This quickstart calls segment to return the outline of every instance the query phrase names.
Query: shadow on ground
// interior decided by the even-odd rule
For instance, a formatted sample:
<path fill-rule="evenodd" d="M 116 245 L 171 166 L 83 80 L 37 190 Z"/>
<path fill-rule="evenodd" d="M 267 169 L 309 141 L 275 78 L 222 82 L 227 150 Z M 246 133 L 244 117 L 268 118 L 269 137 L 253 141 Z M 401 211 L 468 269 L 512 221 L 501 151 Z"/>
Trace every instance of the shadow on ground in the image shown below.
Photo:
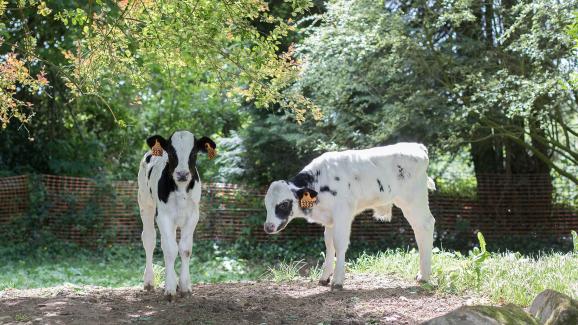
<path fill-rule="evenodd" d="M 192 295 L 180 298 L 171 303 L 165 300 L 160 288 L 151 293 L 144 292 L 141 288 L 118 288 L 112 289 L 86 286 L 78 287 L 70 286 L 40 289 L 0 291 L 0 323 L 61 324 L 128 324 L 132 323 L 151 324 L 360 324 L 414 324 L 443 314 L 465 304 L 465 298 L 450 296 L 437 296 L 411 283 L 371 276 L 356 276 L 347 280 L 345 291 L 331 291 L 325 287 L 320 287 L 313 283 L 303 281 L 279 284 L 270 282 L 199 284 L 194 286 Z"/>

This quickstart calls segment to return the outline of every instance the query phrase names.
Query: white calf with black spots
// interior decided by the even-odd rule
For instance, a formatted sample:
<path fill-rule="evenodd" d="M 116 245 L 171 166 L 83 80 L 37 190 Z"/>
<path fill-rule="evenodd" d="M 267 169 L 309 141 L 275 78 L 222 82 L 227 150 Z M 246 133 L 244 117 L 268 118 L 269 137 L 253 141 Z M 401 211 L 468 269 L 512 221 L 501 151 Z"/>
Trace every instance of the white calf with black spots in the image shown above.
<path fill-rule="evenodd" d="M 138 176 L 138 200 L 143 226 L 142 239 L 146 254 L 146 262 L 144 276 L 144 286 L 147 291 L 153 289 L 153 253 L 156 243 L 156 231 L 154 226 L 155 218 L 161 237 L 161 246 L 164 257 L 166 274 L 164 291 L 169 300 L 173 299 L 178 288 L 181 293 L 187 293 L 191 291 L 191 284 L 189 270 L 189 264 L 192 248 L 193 234 L 199 219 L 199 205 L 201 194 L 201 184 L 196 166 L 197 153 L 217 148 L 215 143 L 207 137 L 196 139 L 193 134 L 187 131 L 174 132 L 168 140 L 158 135 L 153 136 L 147 139 L 147 144 L 154 149 L 147 152 L 141 161 Z M 181 267 L 178 283 L 174 265 L 178 253 L 181 258 Z M 176 241 L 176 228 L 180 228 L 180 242 Z"/>
<path fill-rule="evenodd" d="M 393 204 L 400 208 L 414 231 L 420 257 L 420 265 L 417 280 L 426 282 L 430 276 L 434 225 L 435 221 L 429 209 L 428 189 L 436 189 L 433 180 L 426 175 L 429 162 L 426 146 L 415 143 L 399 143 L 394 145 L 372 148 L 364 150 L 351 150 L 340 152 L 328 152 L 315 159 L 290 181 L 276 181 L 271 184 L 265 197 L 267 217 L 264 227 L 265 231 L 271 234 L 279 232 L 294 218 L 304 218 L 311 222 L 319 223 L 325 227 L 326 256 L 320 281 L 320 285 L 328 285 L 333 274 L 332 288 L 339 289 L 343 287 L 345 272 L 345 254 L 348 247 L 352 223 L 355 216 L 365 210 L 373 208 L 375 219 L 391 221 Z"/>

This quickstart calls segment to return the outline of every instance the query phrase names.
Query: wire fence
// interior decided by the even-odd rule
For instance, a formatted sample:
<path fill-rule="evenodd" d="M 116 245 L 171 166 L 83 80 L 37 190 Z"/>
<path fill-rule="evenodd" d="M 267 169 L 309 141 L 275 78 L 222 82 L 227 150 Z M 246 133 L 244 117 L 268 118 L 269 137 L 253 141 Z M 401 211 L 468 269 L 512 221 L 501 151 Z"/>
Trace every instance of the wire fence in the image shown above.
<path fill-rule="evenodd" d="M 26 218 L 31 212 L 31 206 L 39 201 L 46 214 L 46 226 L 61 239 L 82 243 L 96 240 L 106 233 L 110 242 L 125 243 L 139 241 L 142 228 L 137 201 L 137 184 L 133 181 L 106 182 L 88 178 L 47 175 L 33 176 L 0 177 L 0 232 L 10 231 L 9 225 L 16 218 Z M 551 237 L 567 237 L 571 230 L 578 229 L 578 209 L 570 205 L 555 203 L 562 201 L 552 189 L 552 182 L 549 177 L 541 175 L 485 175 L 478 178 L 477 191 L 474 197 L 463 197 L 435 192 L 430 193 L 430 208 L 436 220 L 436 237 L 441 238 L 450 237 L 461 231 L 475 239 L 474 233 L 481 230 L 488 239 L 512 236 Z M 233 184 L 204 183 L 201 204 L 201 220 L 195 233 L 196 239 L 210 239 L 233 240 L 243 237 L 249 237 L 258 241 L 283 240 L 314 236 L 322 236 L 323 230 L 321 226 L 304 222 L 292 222 L 280 235 L 268 236 L 263 232 L 262 227 L 266 214 L 263 203 L 264 191 Z M 394 218 L 389 224 L 373 220 L 371 211 L 363 212 L 353 223 L 352 238 L 371 242 L 394 236 L 413 242 L 413 231 L 398 209 L 394 207 Z M 575 193 L 575 188 L 571 188 L 562 193 Z"/>

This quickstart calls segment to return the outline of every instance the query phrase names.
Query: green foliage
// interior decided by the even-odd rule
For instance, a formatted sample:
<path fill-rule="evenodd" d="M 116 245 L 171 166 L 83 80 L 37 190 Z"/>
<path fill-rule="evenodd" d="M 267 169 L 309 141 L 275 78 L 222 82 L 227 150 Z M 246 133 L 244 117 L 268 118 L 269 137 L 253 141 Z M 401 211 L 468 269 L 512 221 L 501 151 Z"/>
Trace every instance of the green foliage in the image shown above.
<path fill-rule="evenodd" d="M 462 176 L 464 177 L 446 179 L 442 178 L 436 178 L 436 191 L 434 195 L 440 195 L 457 197 L 466 198 L 473 198 L 477 197 L 477 182 L 475 177 L 470 177 Z"/>
<path fill-rule="evenodd" d="M 576 254 L 578 254 L 578 235 L 576 231 L 572 230 L 571 233 L 573 245 L 573 252 Z"/>
<path fill-rule="evenodd" d="M 273 179 L 289 179 L 300 171 L 315 155 L 321 152 L 315 147 L 320 142 L 307 135 L 306 130 L 311 127 L 312 120 L 308 120 L 301 124 L 297 124 L 291 116 L 275 109 L 275 113 L 263 111 L 253 113 L 254 119 L 250 127 L 238 133 L 242 140 L 243 150 L 240 154 L 242 171 L 237 180 L 250 184 L 260 186 L 269 184 Z"/>
<path fill-rule="evenodd" d="M 161 83 L 169 87 L 192 83 L 201 84 L 207 89 L 220 89 L 228 98 L 233 94 L 241 95 L 248 101 L 253 99 L 257 106 L 266 107 L 276 102 L 296 110 L 311 109 L 310 103 L 304 98 L 289 95 L 285 96 L 280 93 L 296 76 L 298 69 L 290 54 L 278 55 L 279 41 L 295 28 L 291 23 L 272 14 L 264 1 L 237 1 L 233 4 L 210 1 L 167 1 L 133 3 L 107 3 L 64 11 L 57 17 L 65 24 L 76 24 L 82 32 L 81 48 L 67 55 L 75 70 L 66 75 L 68 88 L 77 95 L 100 95 L 103 90 L 122 80 L 135 91 L 133 95 L 143 95 L 150 90 L 148 84 Z M 292 2 L 291 9 L 293 13 L 301 13 L 312 5 L 309 1 Z M 252 22 L 266 23 L 274 27 L 264 34 Z"/>
<path fill-rule="evenodd" d="M 574 11 L 574 20 L 568 27 L 567 31 L 570 37 L 572 37 L 574 41 L 574 44 L 575 48 L 578 47 L 578 11 Z M 578 72 L 573 72 L 571 80 L 571 85 L 574 89 L 578 89 Z"/>
<path fill-rule="evenodd" d="M 106 219 L 102 208 L 102 204 L 115 204 L 116 200 L 112 186 L 109 180 L 102 176 L 95 178 L 95 188 L 88 199 L 80 205 L 79 198 L 69 194 L 62 195 L 56 200 L 61 200 L 67 205 L 67 211 L 61 216 L 53 217 L 50 226 L 51 230 L 58 230 L 73 229 L 79 233 L 83 244 L 102 246 L 107 245 L 114 239 L 114 229 L 105 227 L 105 223 Z"/>
<path fill-rule="evenodd" d="M 270 11 L 266 3 L 261 1 L 240 1 L 233 4 L 209 1 L 172 1 L 127 3 L 101 2 L 82 4 L 75 2 L 47 1 L 24 4 L 16 11 L 11 4 L 8 10 L 1 12 L 0 31 L 6 41 L 0 45 L 0 55 L 12 51 L 35 62 L 26 66 L 32 77 L 40 73 L 50 86 L 24 98 L 33 105 L 33 111 L 26 110 L 26 114 L 37 114 L 24 125 L 14 124 L 0 134 L 0 148 L 7 153 L 0 158 L 0 170 L 15 173 L 30 171 L 78 176 L 91 176 L 105 171 L 115 178 L 132 179 L 144 149 L 144 138 L 156 133 L 168 136 L 177 129 L 187 129 L 200 136 L 229 137 L 232 131 L 248 126 L 248 114 L 238 109 L 243 96 L 258 105 L 265 106 L 280 101 L 298 112 L 304 108 L 296 103 L 307 100 L 279 93 L 297 74 L 297 65 L 280 48 L 287 33 L 293 33 L 294 23 L 276 16 L 280 7 L 288 17 L 293 13 L 302 14 L 309 5 L 308 1 L 291 2 Z M 198 169 L 205 177 L 216 177 L 218 170 L 212 163 Z"/>
<path fill-rule="evenodd" d="M 553 169 L 574 182 L 578 181 L 564 166 L 576 164 L 575 133 L 570 126 L 576 118 L 576 103 L 566 85 L 577 64 L 572 39 L 566 35 L 566 27 L 573 19 L 570 11 L 577 6 L 575 1 L 543 1 L 491 2 L 462 1 L 448 2 L 407 1 L 380 3 L 372 1 L 337 1 L 329 3 L 327 13 L 321 17 L 321 23 L 304 30 L 306 37 L 297 47 L 297 56 L 307 62 L 295 88 L 318 104 L 324 115 L 318 124 L 308 130 L 307 135 L 339 147 L 360 148 L 403 140 L 422 141 L 435 151 L 454 152 L 471 142 L 475 173 L 509 171 L 513 173 L 548 172 Z M 562 158 L 556 161 L 550 158 L 554 152 Z M 493 21 L 500 21 L 502 25 L 494 26 Z"/>
<path fill-rule="evenodd" d="M 49 218 L 47 201 L 45 197 L 46 192 L 38 176 L 31 175 L 29 179 L 29 188 L 31 189 L 29 199 L 29 209 L 26 215 L 14 217 L 5 227 L 11 231 L 5 232 L 1 240 L 2 246 L 15 250 L 15 252 L 24 254 L 28 248 L 36 249 L 42 247 L 46 247 L 55 242 L 55 237 L 47 228 Z M 16 251 L 21 249 L 23 251 Z"/>
<path fill-rule="evenodd" d="M 480 289 L 482 273 L 482 267 L 483 263 L 491 254 L 486 250 L 486 243 L 482 233 L 478 231 L 477 236 L 480 247 L 474 247 L 469 253 L 474 271 L 475 271 L 477 282 L 477 286 L 478 290 Z"/>
<path fill-rule="evenodd" d="M 25 215 L 13 217 L 4 229 L 10 229 L 3 237 L 0 242 L 6 245 L 25 250 L 47 249 L 56 242 L 63 241 L 57 238 L 57 233 L 67 233 L 73 230 L 77 233 L 83 244 L 94 248 L 108 246 L 114 238 L 115 230 L 105 226 L 106 219 L 101 208 L 102 204 L 115 204 L 116 200 L 110 180 L 101 175 L 95 179 L 95 188 L 88 198 L 81 198 L 69 193 L 60 193 L 55 197 L 47 198 L 45 189 L 39 175 L 29 175 L 29 186 L 31 190 L 29 195 L 29 209 Z M 52 205 L 57 202 L 63 204 L 68 208 L 59 214 L 51 213 Z M 55 250 L 59 250 L 60 246 L 56 245 Z"/>

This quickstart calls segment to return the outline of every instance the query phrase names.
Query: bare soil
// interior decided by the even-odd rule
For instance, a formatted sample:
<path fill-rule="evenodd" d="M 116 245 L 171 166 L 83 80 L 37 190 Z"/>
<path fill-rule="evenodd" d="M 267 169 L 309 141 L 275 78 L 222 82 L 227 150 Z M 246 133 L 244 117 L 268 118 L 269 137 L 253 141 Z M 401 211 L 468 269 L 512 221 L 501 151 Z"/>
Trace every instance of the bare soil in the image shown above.
<path fill-rule="evenodd" d="M 18 290 L 12 289 L 0 292 L 0 324 L 127 324 L 131 323 L 150 324 L 383 324 L 414 324 L 444 314 L 474 300 L 468 297 L 442 296 L 433 294 L 413 283 L 390 278 L 355 274 L 347 278 L 344 291 L 334 291 L 311 282 L 299 281 L 285 283 L 263 282 L 204 284 L 194 284 L 192 296 L 179 297 L 173 302 L 167 302 L 160 287 L 153 292 L 146 292 L 140 287 L 108 288 L 88 286 L 62 286 L 50 288 Z"/>

